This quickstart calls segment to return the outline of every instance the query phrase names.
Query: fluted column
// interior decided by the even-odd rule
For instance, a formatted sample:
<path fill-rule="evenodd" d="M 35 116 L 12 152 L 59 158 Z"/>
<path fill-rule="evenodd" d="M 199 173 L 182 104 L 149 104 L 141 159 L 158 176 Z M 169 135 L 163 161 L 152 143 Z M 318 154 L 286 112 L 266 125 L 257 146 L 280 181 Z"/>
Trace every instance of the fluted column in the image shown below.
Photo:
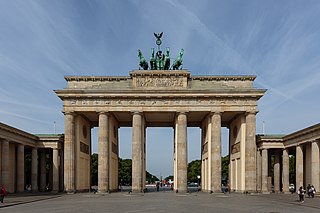
<path fill-rule="evenodd" d="M 24 192 L 24 180 L 25 182 L 24 173 L 25 175 L 24 166 L 24 145 L 20 144 L 19 144 L 17 148 L 17 181 L 17 192 Z"/>
<path fill-rule="evenodd" d="M 40 189 L 41 191 L 45 191 L 46 187 L 46 180 L 47 182 L 46 177 L 46 154 L 44 150 L 41 150 L 40 157 Z"/>
<path fill-rule="evenodd" d="M 36 192 L 37 190 L 38 192 L 38 155 L 37 148 L 32 148 L 32 163 L 31 174 L 32 172 L 31 177 L 31 181 L 32 191 Z"/>
<path fill-rule="evenodd" d="M 283 163 L 282 170 L 282 179 L 283 189 L 282 189 L 284 193 L 290 192 L 289 191 L 289 154 L 287 149 L 285 149 L 283 150 L 282 161 L 282 165 Z"/>
<path fill-rule="evenodd" d="M 9 185 L 9 151 L 9 141 L 5 140 L 2 141 L 1 159 L 2 164 L 1 165 L 1 172 L 2 182 L 1 182 L 4 186 L 8 187 Z"/>
<path fill-rule="evenodd" d="M 59 190 L 59 168 L 60 164 L 59 151 L 58 149 L 53 149 L 53 155 L 52 174 L 52 191 L 54 192 L 58 192 Z"/>
<path fill-rule="evenodd" d="M 261 168 L 262 166 L 261 173 L 261 181 L 262 185 L 261 183 L 261 189 L 263 193 L 268 192 L 268 150 L 266 149 L 264 149 L 260 152 L 262 152 L 262 158 L 261 160 L 262 164 Z"/>
<path fill-rule="evenodd" d="M 311 161 L 311 182 L 315 188 L 319 193 L 320 190 L 320 176 L 319 178 L 320 172 L 320 158 L 319 153 L 320 149 L 319 147 L 319 143 L 318 141 L 315 141 L 311 142 L 311 154 L 312 152 Z"/>
<path fill-rule="evenodd" d="M 245 190 L 249 192 L 256 192 L 256 149 L 257 151 L 256 142 L 256 117 L 255 112 L 248 112 L 246 115 L 246 133 L 245 154 Z"/>
<path fill-rule="evenodd" d="M 301 186 L 303 186 L 303 150 L 301 145 L 298 145 L 296 148 L 296 189 L 297 189 Z"/>
<path fill-rule="evenodd" d="M 280 158 L 279 153 L 277 153 L 275 154 L 274 163 L 274 191 L 276 192 L 280 192 Z"/>
<path fill-rule="evenodd" d="M 98 142 L 98 192 L 101 193 L 105 193 L 109 192 L 109 130 L 108 132 L 109 126 L 109 117 L 107 113 L 103 112 L 102 111 L 99 115 L 99 121 Z"/>
<path fill-rule="evenodd" d="M 142 182 L 143 180 L 143 162 L 142 157 L 143 155 L 142 150 L 143 146 L 142 133 L 142 114 L 139 112 L 135 112 L 133 113 L 132 122 L 132 192 L 142 192 L 143 190 Z"/>
<path fill-rule="evenodd" d="M 187 192 L 187 115 L 184 113 L 179 113 L 177 117 L 177 151 L 176 149 L 177 155 L 177 184 L 177 190 L 182 193 Z"/>
<path fill-rule="evenodd" d="M 69 193 L 74 193 L 76 189 L 75 188 L 75 117 L 73 113 L 66 113 L 65 116 L 65 131 L 64 152 L 64 190 Z"/>
<path fill-rule="evenodd" d="M 213 113 L 211 116 L 211 191 L 214 192 L 221 192 L 221 117 L 220 113 Z"/>

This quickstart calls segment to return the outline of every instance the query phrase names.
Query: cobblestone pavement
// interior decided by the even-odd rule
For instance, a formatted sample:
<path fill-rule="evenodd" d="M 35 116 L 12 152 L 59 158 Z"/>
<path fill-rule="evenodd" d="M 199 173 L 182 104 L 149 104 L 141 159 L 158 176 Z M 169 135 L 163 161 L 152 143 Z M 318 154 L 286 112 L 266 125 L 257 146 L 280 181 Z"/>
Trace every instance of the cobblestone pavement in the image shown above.
<path fill-rule="evenodd" d="M 311 213 L 314 212 L 320 212 L 320 197 L 310 198 L 306 197 L 304 203 L 298 202 L 298 194 L 265 194 L 249 195 L 233 193 L 229 194 L 211 194 L 200 192 L 196 192 L 188 194 L 177 194 L 171 191 L 161 191 L 159 192 L 151 192 L 143 194 L 130 194 L 127 192 L 121 192 L 101 195 L 90 193 L 81 193 L 69 195 L 65 194 L 53 194 L 49 193 L 39 194 L 23 194 L 5 197 L 4 203 L 0 205 L 0 212 L 33 212 L 31 213 L 40 212 L 106 212 L 124 213 L 147 212 L 204 212 L 264 212 L 268 213 L 283 212 L 298 213 L 305 212 Z"/>

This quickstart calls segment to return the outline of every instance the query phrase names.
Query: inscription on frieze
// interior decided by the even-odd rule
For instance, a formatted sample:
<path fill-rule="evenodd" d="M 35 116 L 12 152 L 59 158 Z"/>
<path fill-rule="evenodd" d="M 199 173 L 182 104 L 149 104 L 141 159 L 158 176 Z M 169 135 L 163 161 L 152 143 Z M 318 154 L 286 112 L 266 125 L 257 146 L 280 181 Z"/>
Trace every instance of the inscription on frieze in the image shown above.
<path fill-rule="evenodd" d="M 184 86 L 182 78 L 164 77 L 137 77 L 136 80 L 136 87 L 182 87 Z"/>

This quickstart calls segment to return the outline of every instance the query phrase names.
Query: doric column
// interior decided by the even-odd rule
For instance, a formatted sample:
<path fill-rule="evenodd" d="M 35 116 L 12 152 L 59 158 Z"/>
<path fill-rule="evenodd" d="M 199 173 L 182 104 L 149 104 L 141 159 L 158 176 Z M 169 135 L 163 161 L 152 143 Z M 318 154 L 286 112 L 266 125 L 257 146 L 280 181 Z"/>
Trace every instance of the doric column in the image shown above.
<path fill-rule="evenodd" d="M 260 192 L 261 192 L 261 180 L 262 182 L 261 178 L 262 164 L 261 158 L 262 160 L 261 154 L 261 150 L 258 150 L 257 153 L 257 191 Z"/>
<path fill-rule="evenodd" d="M 143 190 L 142 182 L 143 180 L 143 173 L 142 175 L 143 167 L 142 155 L 143 156 L 142 150 L 143 146 L 142 133 L 142 114 L 139 112 L 135 112 L 133 113 L 132 122 L 132 192 L 142 192 Z"/>
<path fill-rule="evenodd" d="M 280 192 L 280 158 L 279 153 L 275 153 L 274 164 L 274 191 L 276 192 Z"/>
<path fill-rule="evenodd" d="M 24 168 L 24 145 L 20 144 L 18 144 L 17 151 L 17 192 L 24 192 L 24 184 L 25 179 L 24 176 L 25 173 Z"/>
<path fill-rule="evenodd" d="M 314 141 L 312 142 L 311 143 L 311 154 L 312 152 L 311 161 L 311 182 L 317 191 L 320 191 L 320 176 L 319 178 L 320 172 L 320 165 L 319 158 L 320 160 L 319 153 L 319 142 L 315 141 Z"/>
<path fill-rule="evenodd" d="M 186 113 L 183 113 L 183 112 L 178 114 L 177 119 L 177 151 L 176 149 L 177 155 L 177 184 L 177 190 L 182 193 L 187 192 L 187 117 Z"/>
<path fill-rule="evenodd" d="M 64 190 L 69 193 L 74 193 L 76 189 L 75 188 L 75 117 L 73 113 L 65 113 L 65 131 L 64 152 Z"/>
<path fill-rule="evenodd" d="M 282 180 L 283 188 L 282 190 L 284 193 L 289 192 L 289 154 L 287 149 L 285 149 L 283 150 L 282 161 Z"/>
<path fill-rule="evenodd" d="M 53 160 L 52 177 L 52 191 L 54 192 L 58 192 L 59 190 L 59 168 L 60 164 L 59 151 L 58 149 L 53 149 Z"/>
<path fill-rule="evenodd" d="M 214 192 L 221 192 L 221 117 L 220 113 L 213 113 L 211 116 L 211 168 L 211 191 Z"/>
<path fill-rule="evenodd" d="M 109 191 L 109 130 L 108 132 L 109 126 L 109 116 L 106 112 L 101 112 L 99 115 L 99 120 L 98 141 L 98 192 L 101 193 L 108 193 Z"/>
<path fill-rule="evenodd" d="M 1 182 L 4 186 L 8 187 L 9 185 L 9 151 L 9 141 L 5 140 L 2 141 L 1 159 L 2 164 L 1 167 L 1 172 L 2 182 Z"/>
<path fill-rule="evenodd" d="M 263 193 L 268 192 L 268 150 L 266 149 L 262 149 L 262 158 L 261 160 L 262 164 L 261 168 L 262 166 L 261 175 L 261 181 L 262 179 L 261 189 Z"/>
<path fill-rule="evenodd" d="M 257 151 L 256 142 L 256 117 L 255 112 L 248 112 L 246 115 L 246 133 L 245 154 L 245 190 L 249 192 L 256 192 L 256 149 Z"/>
<path fill-rule="evenodd" d="M 296 189 L 297 189 L 301 186 L 303 186 L 303 147 L 300 145 L 299 144 L 296 148 Z"/>
<path fill-rule="evenodd" d="M 31 177 L 31 181 L 32 191 L 36 192 L 37 190 L 38 192 L 38 157 L 37 148 L 32 148 L 32 163 L 31 174 L 32 172 Z"/>
<path fill-rule="evenodd" d="M 44 150 L 41 150 L 40 157 L 40 189 L 41 191 L 45 191 L 46 187 L 46 154 Z"/>

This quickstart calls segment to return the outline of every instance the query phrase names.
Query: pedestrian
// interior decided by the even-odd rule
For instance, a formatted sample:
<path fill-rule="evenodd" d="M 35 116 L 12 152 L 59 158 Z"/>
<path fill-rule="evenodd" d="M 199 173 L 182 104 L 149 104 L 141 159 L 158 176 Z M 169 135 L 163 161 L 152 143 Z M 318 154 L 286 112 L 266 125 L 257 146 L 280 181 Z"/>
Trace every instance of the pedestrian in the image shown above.
<path fill-rule="evenodd" d="M 311 189 L 311 195 L 313 199 L 316 192 L 315 188 L 312 184 Z"/>
<path fill-rule="evenodd" d="M 308 184 L 307 189 L 307 193 L 309 198 L 310 198 L 311 192 L 311 186 L 312 185 Z"/>
<path fill-rule="evenodd" d="M 304 201 L 304 197 L 305 191 L 301 185 L 298 191 L 299 199 L 299 200 L 302 204 Z"/>
<path fill-rule="evenodd" d="M 4 186 L 2 185 L 1 184 L 0 193 L 0 202 L 3 203 L 4 199 L 4 198 L 7 194 L 7 192 Z"/>

